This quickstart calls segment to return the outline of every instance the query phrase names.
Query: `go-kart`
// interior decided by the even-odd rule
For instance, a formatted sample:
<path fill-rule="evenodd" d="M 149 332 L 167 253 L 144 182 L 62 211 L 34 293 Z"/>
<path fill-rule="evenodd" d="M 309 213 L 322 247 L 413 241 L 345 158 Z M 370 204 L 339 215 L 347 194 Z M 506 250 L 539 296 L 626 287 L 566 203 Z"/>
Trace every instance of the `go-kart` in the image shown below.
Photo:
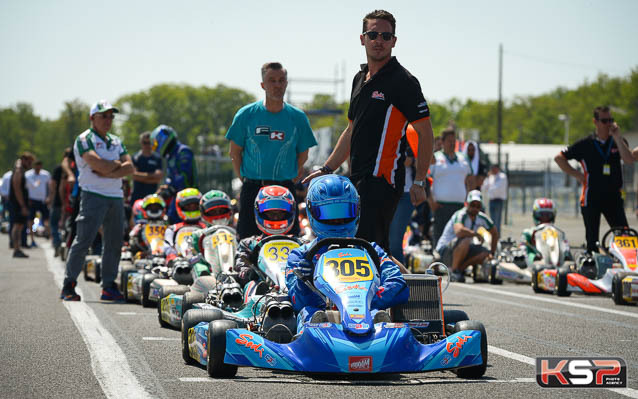
<path fill-rule="evenodd" d="M 626 305 L 632 303 L 638 303 L 638 235 L 634 229 L 610 230 L 603 239 L 603 249 L 615 260 L 621 265 L 623 271 L 619 271 L 613 275 L 611 288 L 613 301 L 619 305 Z"/>
<path fill-rule="evenodd" d="M 202 357 L 202 352 L 189 352 L 188 339 L 188 330 L 200 322 L 208 322 L 218 319 L 227 319 L 236 321 L 242 325 L 251 325 L 256 329 L 273 337 L 277 334 L 291 338 L 296 327 L 296 320 L 289 318 L 293 314 L 292 307 L 286 294 L 285 270 L 288 257 L 291 251 L 300 245 L 300 239 L 283 235 L 276 235 L 263 238 L 251 252 L 251 264 L 257 266 L 254 270 L 261 281 L 251 281 L 244 286 L 243 294 L 232 273 L 227 275 L 225 280 L 219 279 L 219 283 L 206 292 L 192 290 L 184 295 L 181 307 L 183 317 L 182 321 L 183 355 L 186 362 L 192 362 L 191 357 L 198 359 Z"/>
<path fill-rule="evenodd" d="M 487 260 L 481 265 L 475 265 L 473 268 L 473 279 L 475 283 L 488 282 L 491 284 L 501 284 L 505 281 L 527 284 L 531 283 L 531 273 L 525 261 L 525 253 L 523 249 L 517 247 L 516 243 L 510 238 L 506 240 L 501 240 L 494 258 Z"/>
<path fill-rule="evenodd" d="M 181 286 L 164 286 L 160 288 L 158 295 L 160 299 L 158 303 L 158 319 L 161 326 L 180 328 L 183 313 L 193 304 L 192 300 L 199 300 L 202 294 L 205 298 L 209 291 L 217 289 L 219 283 L 224 283 L 228 275 L 232 274 L 235 254 L 237 249 L 236 236 L 235 230 L 227 226 L 213 226 L 208 233 L 200 235 L 198 246 L 203 251 L 203 258 L 211 269 L 201 270 L 197 275 L 194 266 L 192 271 L 194 282 L 189 291 L 190 295 L 186 292 L 176 292 L 175 289 L 182 290 Z M 223 290 L 226 297 L 237 288 L 241 299 L 241 293 L 239 285 L 231 287 L 227 284 L 219 288 L 221 293 Z M 192 258 L 192 262 L 203 264 L 200 260 L 201 255 Z M 186 309 L 183 305 L 185 295 L 189 296 L 187 300 L 188 304 Z"/>
<path fill-rule="evenodd" d="M 445 324 L 441 306 L 440 278 L 432 275 L 409 275 L 405 280 L 420 298 L 411 298 L 409 302 L 391 311 L 395 322 L 374 323 L 370 307 L 372 299 L 380 284 L 380 259 L 372 246 L 364 240 L 331 238 L 319 241 L 307 253 L 305 259 L 311 261 L 320 248 L 328 247 L 327 251 L 321 255 L 314 270 L 312 283 L 306 280 L 307 284 L 326 299 L 329 307 L 335 306 L 338 311 L 326 311 L 331 321 L 323 323 L 305 323 L 301 332 L 288 340 L 275 342 L 262 332 L 252 329 L 250 325 L 240 328 L 240 323 L 233 320 L 215 320 L 209 323 L 201 322 L 188 330 L 188 348 L 200 364 L 205 365 L 210 376 L 218 378 L 235 376 L 238 366 L 247 366 L 310 373 L 394 373 L 453 370 L 461 377 L 478 378 L 485 373 L 487 361 L 487 339 L 484 326 L 480 322 L 460 321 L 451 326 Z"/>
<path fill-rule="evenodd" d="M 544 276 L 545 281 L 550 280 L 549 286 L 553 286 L 555 293 L 559 296 L 568 296 L 575 292 L 587 294 L 609 294 L 613 292 L 613 282 L 615 278 L 618 285 L 626 275 L 637 273 L 635 261 L 636 249 L 630 247 L 638 243 L 638 233 L 633 229 L 621 227 L 615 227 L 607 231 L 602 240 L 602 248 L 605 254 L 582 254 L 577 260 L 575 265 L 568 265 L 558 268 L 551 276 L 555 278 L 552 282 L 549 276 Z M 612 256 L 621 262 L 615 264 Z M 633 255 L 633 260 L 628 261 Z M 622 275 L 617 275 L 622 272 Z"/>

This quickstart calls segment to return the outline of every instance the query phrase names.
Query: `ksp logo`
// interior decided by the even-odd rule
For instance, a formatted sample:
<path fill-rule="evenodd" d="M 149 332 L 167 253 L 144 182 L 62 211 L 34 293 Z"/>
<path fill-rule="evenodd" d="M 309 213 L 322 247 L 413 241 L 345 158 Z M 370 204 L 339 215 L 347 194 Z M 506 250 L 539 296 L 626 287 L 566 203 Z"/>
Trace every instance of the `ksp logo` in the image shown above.
<path fill-rule="evenodd" d="M 263 354 L 263 349 L 261 343 L 256 345 L 253 341 L 254 337 L 252 335 L 248 334 L 240 334 L 240 338 L 235 339 L 235 342 L 240 345 L 243 345 L 257 353 L 258 353 L 260 358 L 262 358 Z"/>
<path fill-rule="evenodd" d="M 542 357 L 536 359 L 536 378 L 537 382 L 541 387 L 554 388 L 576 388 L 580 387 L 589 388 L 599 387 L 610 388 L 618 388 L 627 386 L 626 370 L 626 364 L 624 360 L 616 357 L 612 358 L 597 358 L 575 357 L 558 358 L 554 357 Z"/>
<path fill-rule="evenodd" d="M 472 338 L 472 336 L 462 335 L 464 336 L 459 336 L 457 341 L 456 343 L 450 342 L 449 341 L 446 345 L 446 349 L 448 353 L 452 353 L 452 354 L 454 358 L 458 357 L 460 351 L 464 345 L 467 341 L 467 340 Z"/>
<path fill-rule="evenodd" d="M 354 372 L 372 372 L 372 356 L 349 356 L 349 371 Z"/>
<path fill-rule="evenodd" d="M 270 133 L 270 140 L 283 141 L 285 137 L 285 133 L 282 131 L 273 131 L 271 132 Z"/>

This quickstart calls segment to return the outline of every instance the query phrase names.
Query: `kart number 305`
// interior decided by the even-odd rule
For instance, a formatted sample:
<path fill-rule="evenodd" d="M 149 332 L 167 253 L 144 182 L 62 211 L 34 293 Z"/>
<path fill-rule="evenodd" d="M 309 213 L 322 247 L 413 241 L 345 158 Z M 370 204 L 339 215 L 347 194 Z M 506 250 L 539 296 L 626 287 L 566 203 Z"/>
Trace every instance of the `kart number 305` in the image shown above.
<path fill-rule="evenodd" d="M 373 279 L 373 275 L 370 264 L 367 258 L 363 257 L 352 257 L 348 258 L 327 258 L 324 263 L 323 277 L 326 281 L 347 282 L 368 281 Z"/>

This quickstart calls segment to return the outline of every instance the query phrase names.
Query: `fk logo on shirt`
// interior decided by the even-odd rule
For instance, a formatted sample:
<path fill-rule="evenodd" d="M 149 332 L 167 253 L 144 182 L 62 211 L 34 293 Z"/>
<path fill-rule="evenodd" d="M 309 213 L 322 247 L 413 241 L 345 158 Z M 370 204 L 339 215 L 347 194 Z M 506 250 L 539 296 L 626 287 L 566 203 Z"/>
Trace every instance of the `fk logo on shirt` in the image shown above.
<path fill-rule="evenodd" d="M 285 137 L 285 135 L 283 131 L 272 131 L 270 134 L 270 140 L 281 141 L 283 141 Z"/>
<path fill-rule="evenodd" d="M 376 99 L 384 101 L 385 99 L 384 93 L 378 91 L 374 91 L 371 97 L 374 99 Z"/>

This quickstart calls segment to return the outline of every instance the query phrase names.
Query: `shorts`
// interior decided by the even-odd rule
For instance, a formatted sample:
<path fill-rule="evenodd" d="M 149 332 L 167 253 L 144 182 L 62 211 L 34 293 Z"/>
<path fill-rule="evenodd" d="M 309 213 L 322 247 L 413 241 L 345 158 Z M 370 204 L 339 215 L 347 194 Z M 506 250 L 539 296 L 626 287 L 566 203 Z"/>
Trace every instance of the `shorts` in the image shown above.
<path fill-rule="evenodd" d="M 439 253 L 441 257 L 441 262 L 447 266 L 451 268 L 453 261 L 453 254 L 454 250 L 460 242 L 459 237 L 455 238 L 442 249 Z M 465 258 L 462 262 L 470 258 L 485 252 L 489 252 L 489 250 L 481 245 L 471 243 L 467 254 Z"/>
<path fill-rule="evenodd" d="M 49 210 L 46 204 L 42 201 L 29 199 L 29 219 L 32 220 L 36 217 L 36 213 L 39 211 L 41 213 L 41 217 L 42 221 L 49 219 Z"/>
<path fill-rule="evenodd" d="M 23 225 L 27 223 L 27 217 L 22 214 L 21 211 L 19 204 L 15 202 L 11 201 L 9 201 L 9 207 L 10 223 L 13 224 L 23 224 Z"/>

